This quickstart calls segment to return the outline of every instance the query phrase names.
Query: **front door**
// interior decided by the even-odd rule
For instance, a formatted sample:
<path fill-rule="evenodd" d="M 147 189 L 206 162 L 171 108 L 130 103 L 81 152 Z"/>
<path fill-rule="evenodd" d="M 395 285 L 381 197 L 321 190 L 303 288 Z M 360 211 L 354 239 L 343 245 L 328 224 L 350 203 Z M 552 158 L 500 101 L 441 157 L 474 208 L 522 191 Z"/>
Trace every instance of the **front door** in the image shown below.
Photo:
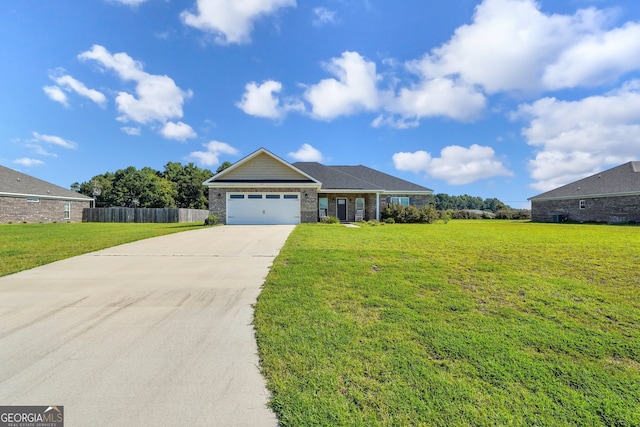
<path fill-rule="evenodd" d="M 337 204 L 337 216 L 338 220 L 342 221 L 346 221 L 347 219 L 347 199 L 343 198 L 339 198 L 336 200 Z"/>

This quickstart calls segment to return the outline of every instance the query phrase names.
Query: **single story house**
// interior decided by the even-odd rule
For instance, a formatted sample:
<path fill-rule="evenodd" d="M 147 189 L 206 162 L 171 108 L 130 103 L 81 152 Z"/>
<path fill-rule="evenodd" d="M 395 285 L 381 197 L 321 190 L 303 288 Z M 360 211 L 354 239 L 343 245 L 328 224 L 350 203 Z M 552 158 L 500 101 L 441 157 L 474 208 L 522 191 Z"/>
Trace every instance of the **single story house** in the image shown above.
<path fill-rule="evenodd" d="M 261 148 L 203 183 L 209 190 L 209 211 L 219 217 L 220 222 L 227 224 L 283 224 L 314 223 L 326 216 L 334 216 L 343 222 L 376 219 L 380 219 L 381 212 L 387 204 L 396 203 L 420 207 L 427 204 L 432 190 L 364 166 L 326 166 L 316 162 L 303 162 L 289 163 L 263 148 Z"/>
<path fill-rule="evenodd" d="M 618 223 L 635 223 L 640 222 L 640 161 L 632 161 L 563 186 L 530 198 L 532 221 L 539 222 L 560 222 L 564 221 L 577 222 Z"/>
<path fill-rule="evenodd" d="M 0 223 L 17 223 L 26 222 L 30 223 L 51 222 L 81 222 L 83 209 L 91 207 L 93 199 L 81 194 L 47 182 L 6 167 L 0 165 Z"/>

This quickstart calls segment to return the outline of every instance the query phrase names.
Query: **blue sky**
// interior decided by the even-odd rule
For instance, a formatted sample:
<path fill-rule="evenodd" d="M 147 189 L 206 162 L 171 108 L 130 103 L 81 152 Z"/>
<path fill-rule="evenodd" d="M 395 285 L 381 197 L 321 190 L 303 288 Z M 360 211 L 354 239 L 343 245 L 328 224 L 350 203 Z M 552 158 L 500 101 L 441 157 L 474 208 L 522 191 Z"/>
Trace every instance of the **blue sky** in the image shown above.
<path fill-rule="evenodd" d="M 126 166 L 162 168 L 168 161 L 191 162 L 213 170 L 223 161 L 234 162 L 263 146 L 288 161 L 318 161 L 330 165 L 366 165 L 433 189 L 436 193 L 496 197 L 514 207 L 528 207 L 526 198 L 630 160 L 640 160 L 640 2 L 633 0 L 466 0 L 444 1 L 329 0 L 323 1 L 279 0 L 5 0 L 0 3 L 0 164 L 65 187 Z"/>

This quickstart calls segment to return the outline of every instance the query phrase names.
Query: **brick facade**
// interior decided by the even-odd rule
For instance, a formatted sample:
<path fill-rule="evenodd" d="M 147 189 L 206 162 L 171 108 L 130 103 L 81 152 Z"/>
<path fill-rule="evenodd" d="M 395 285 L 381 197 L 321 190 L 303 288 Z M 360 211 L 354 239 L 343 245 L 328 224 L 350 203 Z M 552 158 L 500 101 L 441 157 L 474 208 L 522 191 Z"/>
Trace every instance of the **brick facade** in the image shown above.
<path fill-rule="evenodd" d="M 531 214 L 533 222 L 554 222 L 561 214 L 563 220 L 571 222 L 621 223 L 637 222 L 640 221 L 640 195 L 626 196 L 573 199 L 549 200 L 532 200 L 532 207 Z M 583 206 L 581 209 L 580 202 L 583 199 Z"/>
<path fill-rule="evenodd" d="M 82 218 L 83 208 L 90 208 L 90 201 L 72 201 L 48 199 L 36 197 L 29 198 L 13 197 L 0 197 L 0 223 L 39 223 L 62 222 L 81 222 Z M 65 219 L 65 204 L 70 203 L 70 217 Z"/>

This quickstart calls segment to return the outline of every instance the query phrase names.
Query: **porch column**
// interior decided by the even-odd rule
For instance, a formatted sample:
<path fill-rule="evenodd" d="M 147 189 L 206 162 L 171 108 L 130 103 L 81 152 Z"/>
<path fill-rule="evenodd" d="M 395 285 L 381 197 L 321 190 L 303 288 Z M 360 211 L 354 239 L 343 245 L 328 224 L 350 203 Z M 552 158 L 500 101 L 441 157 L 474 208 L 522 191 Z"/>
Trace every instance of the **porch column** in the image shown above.
<path fill-rule="evenodd" d="M 376 193 L 376 220 L 379 221 L 380 221 L 380 194 L 378 193 Z"/>

